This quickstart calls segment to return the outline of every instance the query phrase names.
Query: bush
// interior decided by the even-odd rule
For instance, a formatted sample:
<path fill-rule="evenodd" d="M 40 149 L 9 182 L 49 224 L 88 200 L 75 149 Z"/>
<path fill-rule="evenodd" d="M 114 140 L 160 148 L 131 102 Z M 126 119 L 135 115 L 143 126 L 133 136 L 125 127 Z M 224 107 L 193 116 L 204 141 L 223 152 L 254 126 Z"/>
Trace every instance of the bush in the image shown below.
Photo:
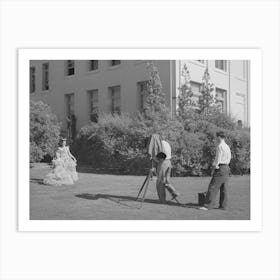
<path fill-rule="evenodd" d="M 203 141 L 201 140 L 199 135 L 197 134 L 186 132 L 184 131 L 181 136 L 178 140 L 176 145 L 172 145 L 173 151 L 173 157 L 172 159 L 173 167 L 177 176 L 192 175 L 197 176 L 201 176 L 202 174 L 203 162 L 201 162 L 202 156 Z"/>
<path fill-rule="evenodd" d="M 114 168 L 134 170 L 142 168 L 147 164 L 146 157 L 143 153 L 143 141 L 146 136 L 145 131 L 135 120 L 124 114 L 122 115 L 106 115 L 100 116 L 98 123 L 91 123 L 83 127 L 77 136 L 77 140 L 73 148 L 73 152 L 77 155 L 79 161 L 94 166 L 92 167 L 109 168 Z"/>
<path fill-rule="evenodd" d="M 250 132 L 245 130 L 237 130 L 232 132 L 231 133 L 231 137 L 230 141 L 231 141 L 230 145 L 232 153 L 231 167 L 232 173 L 237 174 L 241 174 L 241 175 L 250 173 Z"/>
<path fill-rule="evenodd" d="M 214 106 L 210 109 L 209 109 L 207 114 L 203 114 L 202 117 L 205 120 L 215 125 L 220 128 L 230 130 L 235 130 L 236 128 L 236 122 L 232 117 L 225 114 L 221 112 L 218 108 Z"/>
<path fill-rule="evenodd" d="M 216 112 L 212 114 L 205 115 L 199 114 L 193 110 L 187 113 L 188 118 L 184 119 L 171 119 L 168 115 L 162 116 L 158 114 L 151 118 L 144 117 L 140 114 L 133 117 L 125 114 L 113 116 L 111 115 L 105 115 L 101 116 L 98 123 L 92 123 L 87 125 L 82 128 L 79 134 L 73 151 L 76 154 L 79 161 L 97 168 L 112 168 L 133 173 L 143 173 L 150 167 L 149 158 L 145 155 L 143 143 L 145 138 L 153 133 L 158 133 L 171 144 L 172 150 L 172 155 L 173 173 L 177 176 L 184 176 L 188 175 L 195 176 L 209 175 L 215 155 L 216 147 L 216 132 L 222 130 L 226 133 L 226 141 L 231 148 L 232 154 L 231 169 L 234 174 L 241 174 L 250 172 L 250 131 L 228 129 L 236 126 L 231 119 Z M 215 124 L 215 119 L 219 121 L 220 127 Z"/>
<path fill-rule="evenodd" d="M 44 156 L 48 155 L 53 156 L 56 149 L 59 141 L 60 131 L 60 126 L 55 115 L 52 112 L 50 107 L 46 104 L 41 101 L 38 102 L 30 101 L 30 162 L 38 162 L 43 159 Z"/>
<path fill-rule="evenodd" d="M 237 129 L 236 123 L 234 119 L 222 113 L 215 107 L 211 107 L 211 108 L 206 111 L 208 112 L 198 113 L 196 109 L 192 108 L 185 112 L 184 116 L 183 117 L 182 116 L 180 121 L 184 124 L 184 128 L 188 131 L 192 131 L 195 132 L 199 131 L 199 129 L 198 125 L 201 125 L 201 122 L 208 123 L 215 125 L 218 129 L 233 130 Z"/>

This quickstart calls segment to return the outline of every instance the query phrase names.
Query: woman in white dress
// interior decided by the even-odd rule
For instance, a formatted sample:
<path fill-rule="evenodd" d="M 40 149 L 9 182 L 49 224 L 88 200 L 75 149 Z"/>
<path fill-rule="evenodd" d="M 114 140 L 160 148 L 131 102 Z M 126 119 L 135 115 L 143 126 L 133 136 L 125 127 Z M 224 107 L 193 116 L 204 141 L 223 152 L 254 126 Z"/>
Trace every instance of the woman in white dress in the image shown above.
<path fill-rule="evenodd" d="M 54 160 L 52 161 L 53 163 L 53 171 L 46 175 L 47 176 L 43 179 L 44 184 L 53 185 L 57 185 L 57 186 L 65 184 L 66 185 L 70 185 L 75 183 L 78 179 L 78 175 L 76 171 L 76 167 L 77 163 L 76 158 L 72 155 L 70 151 L 69 146 L 66 146 L 66 139 L 62 139 L 62 145 L 58 149 L 56 152 L 56 156 Z"/>

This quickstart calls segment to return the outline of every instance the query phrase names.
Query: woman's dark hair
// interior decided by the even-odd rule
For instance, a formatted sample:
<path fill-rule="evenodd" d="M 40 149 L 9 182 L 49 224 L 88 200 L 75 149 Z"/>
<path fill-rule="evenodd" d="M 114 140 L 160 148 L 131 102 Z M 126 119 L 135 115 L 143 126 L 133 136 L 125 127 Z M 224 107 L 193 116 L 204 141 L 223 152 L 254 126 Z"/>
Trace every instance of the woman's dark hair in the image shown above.
<path fill-rule="evenodd" d="M 65 138 L 60 138 L 59 142 L 59 146 L 62 146 L 62 143 L 65 141 L 67 144 L 67 139 Z"/>

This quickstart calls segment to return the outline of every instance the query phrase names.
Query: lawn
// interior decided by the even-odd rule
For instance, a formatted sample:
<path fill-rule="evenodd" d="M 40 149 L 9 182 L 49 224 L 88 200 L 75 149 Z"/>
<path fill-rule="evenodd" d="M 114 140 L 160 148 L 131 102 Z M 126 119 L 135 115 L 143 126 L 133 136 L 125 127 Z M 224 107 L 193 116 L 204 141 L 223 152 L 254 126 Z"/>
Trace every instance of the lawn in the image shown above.
<path fill-rule="evenodd" d="M 79 173 L 79 180 L 75 185 L 55 187 L 42 184 L 42 179 L 51 169 L 45 165 L 38 165 L 30 169 L 30 219 L 37 220 L 60 220 L 129 219 L 154 219 L 158 220 L 163 219 L 177 220 L 181 219 L 194 220 L 212 220 L 216 219 L 223 220 L 243 220 L 250 219 L 250 176 L 234 176 L 230 178 L 229 187 L 229 197 L 230 205 L 227 211 L 216 209 L 209 211 L 203 211 L 198 209 L 197 200 L 197 193 L 204 192 L 207 188 L 210 178 L 208 177 L 180 177 L 172 178 L 172 183 L 177 190 L 181 194 L 179 198 L 184 207 L 179 205 L 175 202 L 169 202 L 166 204 L 160 204 L 157 197 L 155 185 L 156 177 L 152 180 L 148 189 L 143 205 L 135 199 L 145 177 L 141 176 L 115 175 L 109 175 L 89 173 Z"/>

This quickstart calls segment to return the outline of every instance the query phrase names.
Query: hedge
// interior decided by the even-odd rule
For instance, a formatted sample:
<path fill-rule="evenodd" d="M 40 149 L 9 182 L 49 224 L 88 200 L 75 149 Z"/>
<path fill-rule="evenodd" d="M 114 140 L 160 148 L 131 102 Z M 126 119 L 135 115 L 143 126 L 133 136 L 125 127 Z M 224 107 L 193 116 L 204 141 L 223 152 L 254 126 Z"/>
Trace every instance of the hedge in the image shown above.
<path fill-rule="evenodd" d="M 118 115 L 106 115 L 100 116 L 98 123 L 89 123 L 81 129 L 72 150 L 81 164 L 85 164 L 97 168 L 114 168 L 127 173 L 143 173 L 149 168 L 150 164 L 149 158 L 145 154 L 144 139 L 153 133 L 158 133 L 171 144 L 172 150 L 172 154 L 173 174 L 177 176 L 198 176 L 209 175 L 215 154 L 216 141 L 215 136 L 217 131 L 223 130 L 226 135 L 226 141 L 230 146 L 232 153 L 231 170 L 233 174 L 244 174 L 250 172 L 250 132 L 237 129 L 232 119 L 218 112 L 211 112 L 210 114 L 203 116 L 193 111 L 186 119 L 180 119 L 162 118 L 155 116 L 149 119 L 139 115 L 132 117 L 126 114 Z"/>

